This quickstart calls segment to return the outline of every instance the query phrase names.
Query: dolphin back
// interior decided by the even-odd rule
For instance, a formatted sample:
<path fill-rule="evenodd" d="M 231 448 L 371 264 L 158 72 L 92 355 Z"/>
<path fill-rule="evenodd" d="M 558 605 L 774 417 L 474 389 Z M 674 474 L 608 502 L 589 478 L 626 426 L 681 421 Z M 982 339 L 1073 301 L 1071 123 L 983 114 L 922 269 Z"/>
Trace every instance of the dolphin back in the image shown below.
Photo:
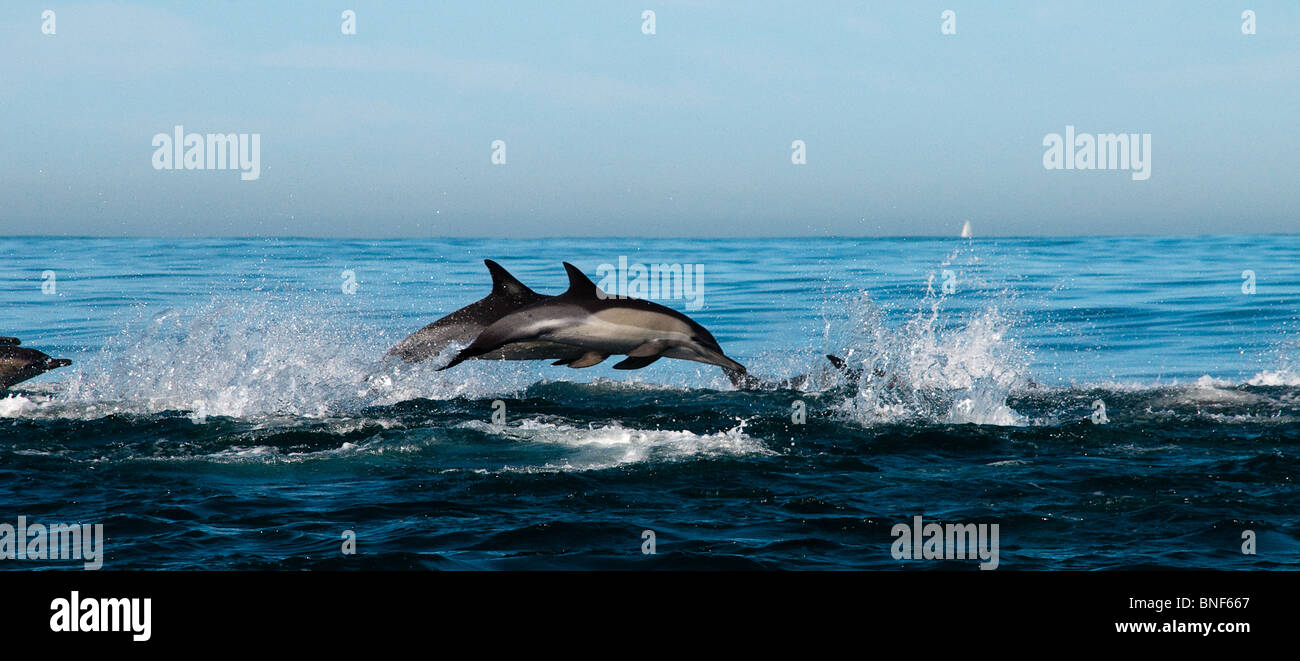
<path fill-rule="evenodd" d="M 502 317 L 517 309 L 551 297 L 536 293 L 521 282 L 495 261 L 486 258 L 484 262 L 492 278 L 492 290 L 488 295 L 429 324 L 404 339 L 389 350 L 386 355 L 400 358 L 408 362 L 420 362 L 440 354 L 454 343 L 469 344 L 486 328 Z"/>

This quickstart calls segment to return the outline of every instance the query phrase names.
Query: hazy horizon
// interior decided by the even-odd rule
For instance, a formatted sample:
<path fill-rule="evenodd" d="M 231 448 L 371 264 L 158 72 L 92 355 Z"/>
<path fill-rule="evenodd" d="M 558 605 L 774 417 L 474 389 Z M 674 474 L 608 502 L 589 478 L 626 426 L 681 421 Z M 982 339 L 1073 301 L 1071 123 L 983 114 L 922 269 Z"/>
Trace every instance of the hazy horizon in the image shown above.
<path fill-rule="evenodd" d="M 173 6 L 159 1 L 11 7 L 0 16 L 0 136 L 7 157 L 0 162 L 0 236 L 281 237 L 327 238 L 511 237 L 955 237 L 969 220 L 977 237 L 1281 234 L 1300 232 L 1300 150 L 1296 150 L 1300 96 L 1300 5 L 1285 2 L 1122 3 L 827 2 L 805 7 L 786 3 L 455 3 L 443 6 L 351 1 L 334 7 L 304 1 Z M 257 170 L 182 168 L 183 150 L 157 146 L 180 128 L 187 134 L 256 136 Z M 1049 136 L 1079 133 L 1104 154 L 1103 140 L 1132 135 L 1132 168 L 1047 169 Z M 647 34 L 646 10 L 654 11 L 654 34 Z M 343 34 L 351 10 L 356 34 Z M 1243 33 L 1247 8 L 1255 34 Z"/>

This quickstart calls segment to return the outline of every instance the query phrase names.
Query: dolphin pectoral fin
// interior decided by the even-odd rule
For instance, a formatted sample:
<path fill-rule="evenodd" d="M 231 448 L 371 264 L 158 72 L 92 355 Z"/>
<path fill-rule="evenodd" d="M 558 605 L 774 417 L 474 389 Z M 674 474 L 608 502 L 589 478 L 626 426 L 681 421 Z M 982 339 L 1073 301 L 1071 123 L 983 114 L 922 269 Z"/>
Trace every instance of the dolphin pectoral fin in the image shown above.
<path fill-rule="evenodd" d="M 628 370 L 639 369 L 647 366 L 658 360 L 662 355 L 657 355 L 638 357 L 629 357 L 622 361 L 613 365 L 613 369 Z"/>
<path fill-rule="evenodd" d="M 598 364 L 606 359 L 609 355 L 593 351 L 588 351 L 578 358 L 566 363 L 567 367 L 575 369 L 589 367 Z"/>
<path fill-rule="evenodd" d="M 476 354 L 469 354 L 469 347 L 463 349 L 454 356 L 451 361 L 435 370 L 436 371 L 443 371 L 451 368 L 465 361 L 473 358 Z"/>
<path fill-rule="evenodd" d="M 663 354 L 673 343 L 662 340 L 652 340 L 638 346 L 626 354 L 628 358 L 612 366 L 616 369 L 625 370 L 639 369 L 651 364 L 660 358 Z"/>

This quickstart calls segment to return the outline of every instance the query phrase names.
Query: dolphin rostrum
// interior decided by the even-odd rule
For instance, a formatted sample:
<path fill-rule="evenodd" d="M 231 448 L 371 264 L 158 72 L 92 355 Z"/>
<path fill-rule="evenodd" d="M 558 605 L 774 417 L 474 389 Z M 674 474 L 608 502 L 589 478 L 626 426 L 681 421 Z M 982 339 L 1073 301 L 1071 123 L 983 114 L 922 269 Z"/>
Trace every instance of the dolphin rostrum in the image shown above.
<path fill-rule="evenodd" d="M 492 290 L 486 297 L 457 310 L 415 332 L 390 349 L 386 355 L 399 357 L 408 362 L 420 362 L 438 355 L 454 342 L 469 343 L 491 324 L 506 315 L 525 306 L 552 298 L 535 292 L 526 286 L 493 260 L 485 258 L 484 262 L 492 276 Z M 544 359 L 576 359 L 584 353 L 569 346 L 539 342 L 513 344 L 483 358 L 515 360 Z"/>
<path fill-rule="evenodd" d="M 710 332 L 685 315 L 667 307 L 646 300 L 614 297 L 602 291 L 574 265 L 564 262 L 570 284 L 563 294 L 527 305 L 504 316 L 490 325 L 467 347 L 442 369 L 447 369 L 465 360 L 490 354 L 516 343 L 546 342 L 582 349 L 578 358 L 562 358 L 552 364 L 580 368 L 598 364 L 610 355 L 627 355 L 626 359 L 614 365 L 614 369 L 640 369 L 663 357 L 682 359 L 717 365 L 734 372 L 745 373 L 744 366 L 727 357 Z"/>
<path fill-rule="evenodd" d="M 0 337 L 0 391 L 53 369 L 70 365 L 72 361 L 65 359 L 55 359 L 40 351 L 18 346 L 20 342 L 17 338 L 7 337 Z"/>

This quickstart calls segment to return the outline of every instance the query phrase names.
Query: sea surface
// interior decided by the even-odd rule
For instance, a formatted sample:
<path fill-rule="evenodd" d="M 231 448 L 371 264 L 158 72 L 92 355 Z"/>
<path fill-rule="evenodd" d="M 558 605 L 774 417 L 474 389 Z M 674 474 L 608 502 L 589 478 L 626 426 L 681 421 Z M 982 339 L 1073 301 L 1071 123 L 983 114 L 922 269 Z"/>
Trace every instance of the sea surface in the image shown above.
<path fill-rule="evenodd" d="M 977 569 L 976 560 L 898 560 L 891 552 L 895 523 L 997 523 L 1000 569 L 1300 568 L 1300 235 L 1160 238 L 399 240 L 0 238 L 0 333 L 75 363 L 0 393 L 0 522 L 103 524 L 105 569 Z M 665 359 L 639 371 L 553 367 L 546 362 L 471 362 L 439 373 L 446 356 L 410 366 L 383 360 L 386 349 L 418 328 L 488 293 L 484 258 L 493 258 L 543 294 L 563 291 L 565 260 L 599 281 L 600 265 L 675 264 L 704 273 L 697 292 L 659 292 L 658 302 L 685 312 L 712 331 L 727 353 L 765 379 L 811 375 L 800 387 L 738 392 L 715 366 Z M 74 560 L 0 560 L 0 569 L 80 568 Z M 844 357 L 853 372 L 833 370 L 825 354 Z"/>

